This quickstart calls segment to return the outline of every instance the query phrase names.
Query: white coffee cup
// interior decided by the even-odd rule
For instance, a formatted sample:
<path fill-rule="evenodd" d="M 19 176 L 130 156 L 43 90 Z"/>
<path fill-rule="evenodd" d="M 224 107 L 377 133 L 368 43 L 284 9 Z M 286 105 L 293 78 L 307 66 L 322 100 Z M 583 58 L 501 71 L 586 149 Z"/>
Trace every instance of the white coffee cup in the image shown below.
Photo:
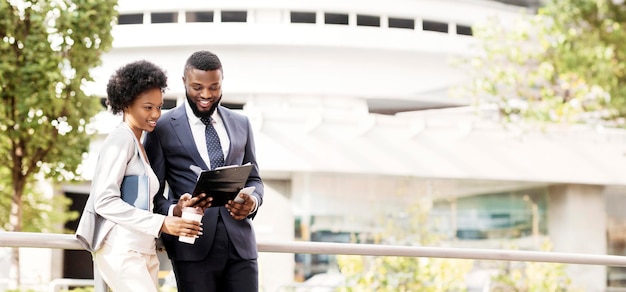
<path fill-rule="evenodd" d="M 203 216 L 203 214 L 199 208 L 190 207 L 186 207 L 182 209 L 182 214 L 181 218 L 185 219 L 189 219 L 200 222 Z M 179 241 L 191 244 L 194 244 L 196 237 L 194 236 L 179 236 Z"/>

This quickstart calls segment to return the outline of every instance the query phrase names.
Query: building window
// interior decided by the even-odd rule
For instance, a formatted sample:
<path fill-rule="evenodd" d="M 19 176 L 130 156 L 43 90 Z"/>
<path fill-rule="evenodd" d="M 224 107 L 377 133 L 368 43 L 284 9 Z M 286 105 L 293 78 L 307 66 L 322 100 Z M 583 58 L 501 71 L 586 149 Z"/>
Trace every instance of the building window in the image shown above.
<path fill-rule="evenodd" d="M 223 11 L 222 10 L 221 15 L 222 22 L 247 22 L 247 11 Z"/>
<path fill-rule="evenodd" d="M 547 202 L 548 194 L 545 188 L 519 190 L 457 198 L 452 208 L 451 202 L 443 200 L 436 202 L 433 208 L 431 222 L 442 222 L 448 218 L 455 218 L 456 225 L 449 225 L 453 230 L 449 230 L 451 235 L 460 240 L 508 239 L 545 236 L 548 232 L 547 219 Z"/>
<path fill-rule="evenodd" d="M 424 20 L 423 23 L 423 30 L 426 31 L 431 31 L 444 33 L 448 33 L 448 24 L 446 23 L 434 21 Z"/>
<path fill-rule="evenodd" d="M 214 20 L 214 13 L 211 11 L 198 11 L 194 12 L 187 12 L 186 15 L 186 22 L 213 22 Z"/>
<path fill-rule="evenodd" d="M 365 26 L 380 27 L 380 17 L 376 16 L 364 15 L 357 15 L 357 26 Z"/>
<path fill-rule="evenodd" d="M 469 26 L 463 25 L 457 25 L 456 27 L 456 31 L 458 35 L 464 35 L 471 36 L 473 35 L 472 30 L 473 29 Z"/>
<path fill-rule="evenodd" d="M 118 18 L 118 25 L 135 24 L 142 24 L 143 22 L 143 14 L 120 14 Z"/>
<path fill-rule="evenodd" d="M 348 15 L 346 14 L 332 13 L 325 13 L 325 24 L 333 24 L 348 25 Z"/>
<path fill-rule="evenodd" d="M 316 14 L 312 12 L 291 12 L 290 15 L 291 23 L 312 23 L 312 24 L 316 23 Z"/>
<path fill-rule="evenodd" d="M 415 27 L 415 19 L 397 18 L 390 17 L 388 20 L 388 27 L 393 28 L 414 29 Z"/>
<path fill-rule="evenodd" d="M 163 100 L 163 104 L 162 109 L 165 110 L 175 108 L 177 106 L 176 101 L 177 103 L 176 99 L 170 99 L 164 98 Z"/>
<path fill-rule="evenodd" d="M 178 19 L 177 17 L 177 13 L 169 12 L 167 13 L 151 13 L 151 23 L 176 23 Z"/>
<path fill-rule="evenodd" d="M 227 102 L 223 102 L 220 104 L 227 108 L 234 110 L 242 110 L 244 106 L 244 103 L 239 103 Z"/>

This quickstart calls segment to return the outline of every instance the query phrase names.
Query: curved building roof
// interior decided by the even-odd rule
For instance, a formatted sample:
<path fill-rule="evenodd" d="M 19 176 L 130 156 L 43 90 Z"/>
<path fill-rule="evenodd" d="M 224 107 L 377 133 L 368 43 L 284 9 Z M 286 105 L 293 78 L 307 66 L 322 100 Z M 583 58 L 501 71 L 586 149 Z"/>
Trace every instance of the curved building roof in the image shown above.
<path fill-rule="evenodd" d="M 108 76 L 122 64 L 139 59 L 152 60 L 167 70 L 170 83 L 166 98 L 181 102 L 184 94 L 181 78 L 183 63 L 192 51 L 206 49 L 219 54 L 224 66 L 224 102 L 240 108 L 250 117 L 254 127 L 260 168 L 264 176 L 284 178 L 295 172 L 350 173 L 460 179 L 478 179 L 557 183 L 577 183 L 626 185 L 625 143 L 624 132 L 593 129 L 552 130 L 545 133 L 534 132 L 522 133 L 507 130 L 488 120 L 478 118 L 466 107 L 470 100 L 450 98 L 447 91 L 470 80 L 461 70 L 450 65 L 450 59 L 475 54 L 475 41 L 471 35 L 471 25 L 490 17 L 512 19 L 518 15 L 519 7 L 490 1 L 414 0 L 372 1 L 191 1 L 123 1 L 119 3 L 120 23 L 114 29 L 114 48 L 103 56 L 103 66 L 94 70 L 95 82 L 87 86 L 87 91 L 103 96 Z M 100 118 L 100 130 L 105 134 L 112 118 L 104 113 Z"/>

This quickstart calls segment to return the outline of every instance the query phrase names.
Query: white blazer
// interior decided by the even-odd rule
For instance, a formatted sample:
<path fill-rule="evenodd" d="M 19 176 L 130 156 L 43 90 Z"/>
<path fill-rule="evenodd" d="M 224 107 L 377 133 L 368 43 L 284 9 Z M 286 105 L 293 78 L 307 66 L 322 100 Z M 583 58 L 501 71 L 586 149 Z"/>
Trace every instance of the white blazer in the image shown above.
<path fill-rule="evenodd" d="M 155 253 L 155 240 L 160 234 L 161 227 L 165 219 L 164 215 L 152 213 L 152 207 L 148 210 L 141 210 L 125 202 L 121 198 L 120 188 L 124 176 L 133 175 L 143 175 L 147 174 L 150 178 L 150 203 L 158 190 L 159 186 L 156 176 L 140 152 L 137 140 L 128 125 L 123 122 L 108 135 L 101 146 L 91 187 L 90 195 L 77 230 L 78 238 L 82 240 L 85 248 L 95 253 L 101 247 L 103 242 L 112 240 L 109 236 L 112 230 L 118 235 L 111 243 L 122 242 L 130 244 L 130 249 L 145 253 Z M 93 226 L 90 235 L 88 230 L 89 225 Z M 90 219 L 90 213 L 97 214 Z M 89 240 L 93 242 L 84 243 Z"/>

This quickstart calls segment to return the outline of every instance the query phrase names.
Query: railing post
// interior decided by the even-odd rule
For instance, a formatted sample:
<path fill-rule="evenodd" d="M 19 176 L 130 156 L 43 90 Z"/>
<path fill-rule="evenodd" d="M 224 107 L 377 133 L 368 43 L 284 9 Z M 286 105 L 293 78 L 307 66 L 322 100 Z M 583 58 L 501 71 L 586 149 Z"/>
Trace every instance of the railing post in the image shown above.
<path fill-rule="evenodd" d="M 95 261 L 93 261 L 94 284 L 95 292 L 107 292 L 109 291 L 108 287 L 106 283 L 99 272 L 97 265 Z"/>

